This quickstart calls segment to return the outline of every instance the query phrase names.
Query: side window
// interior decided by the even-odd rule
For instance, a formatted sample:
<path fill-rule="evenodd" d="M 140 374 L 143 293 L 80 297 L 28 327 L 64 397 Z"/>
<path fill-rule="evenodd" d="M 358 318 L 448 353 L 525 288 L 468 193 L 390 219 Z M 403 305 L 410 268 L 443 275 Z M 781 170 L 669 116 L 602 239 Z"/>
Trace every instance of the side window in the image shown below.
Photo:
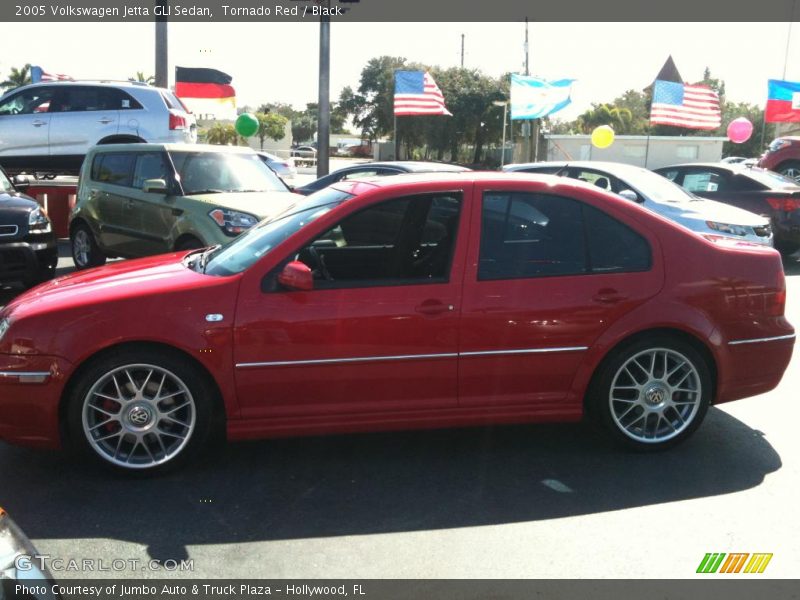
<path fill-rule="evenodd" d="M 364 170 L 355 170 L 351 172 L 346 173 L 341 177 L 340 181 L 345 181 L 364 178 L 375 177 L 378 173 L 377 169 L 366 169 Z"/>
<path fill-rule="evenodd" d="M 39 87 L 21 92 L 3 101 L 0 105 L 0 115 L 30 114 L 50 112 L 52 111 L 50 104 L 54 94 L 53 88 L 43 87 Z"/>
<path fill-rule="evenodd" d="M 726 191 L 728 186 L 725 178 L 718 173 L 713 171 L 687 170 L 684 177 L 682 186 L 689 192 L 697 193 Z"/>
<path fill-rule="evenodd" d="M 583 205 L 583 216 L 589 251 L 589 270 L 594 273 L 603 272 L 619 272 L 646 271 L 651 267 L 651 255 L 649 245 L 645 239 L 627 226 L 594 207 Z"/>
<path fill-rule="evenodd" d="M 645 271 L 651 267 L 651 254 L 649 245 L 645 239 L 627 226 L 598 209 L 569 198 L 541 194 L 514 192 L 486 192 L 483 199 L 481 240 L 478 273 L 478 280 L 527 278 L 611 272 Z"/>
<path fill-rule="evenodd" d="M 102 153 L 95 156 L 92 166 L 92 179 L 99 182 L 112 184 L 129 187 L 131 184 L 131 177 L 135 156 L 131 153 Z"/>
<path fill-rule="evenodd" d="M 662 176 L 677 184 L 680 184 L 679 175 L 679 169 L 671 169 L 669 170 L 657 172 Z"/>
<path fill-rule="evenodd" d="M 401 198 L 375 205 L 347 217 L 298 253 L 297 258 L 313 270 L 316 288 L 359 287 L 382 285 L 397 285 L 447 281 L 454 247 L 461 206 L 461 194 L 448 193 Z"/>
<path fill-rule="evenodd" d="M 142 105 L 135 99 L 127 93 L 122 90 L 111 88 L 101 88 L 101 104 L 104 110 L 125 110 L 142 109 Z"/>
<path fill-rule="evenodd" d="M 143 153 L 137 157 L 134 171 L 133 182 L 133 187 L 141 189 L 147 179 L 162 179 L 167 181 L 168 177 L 168 171 L 162 153 Z"/>
<path fill-rule="evenodd" d="M 483 199 L 481 244 L 478 276 L 479 280 L 535 277 L 579 274 L 587 271 L 585 242 L 580 202 L 562 197 L 531 193 L 486 192 Z"/>
<path fill-rule="evenodd" d="M 746 176 L 737 174 L 733 176 L 730 191 L 762 191 L 770 188 Z"/>

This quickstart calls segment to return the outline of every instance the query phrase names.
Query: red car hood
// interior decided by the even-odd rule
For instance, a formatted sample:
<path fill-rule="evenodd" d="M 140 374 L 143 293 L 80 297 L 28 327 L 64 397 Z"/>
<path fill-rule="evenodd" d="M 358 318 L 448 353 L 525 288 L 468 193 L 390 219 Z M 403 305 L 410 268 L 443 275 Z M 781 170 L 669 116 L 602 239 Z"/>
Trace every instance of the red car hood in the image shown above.
<path fill-rule="evenodd" d="M 22 317 L 40 313 L 108 303 L 120 299 L 131 299 L 178 292 L 222 284 L 228 278 L 210 277 L 196 272 L 182 265 L 182 259 L 187 253 L 182 252 L 131 260 L 120 261 L 102 267 L 79 272 L 58 278 L 40 285 L 18 297 L 5 308 L 4 313 Z"/>

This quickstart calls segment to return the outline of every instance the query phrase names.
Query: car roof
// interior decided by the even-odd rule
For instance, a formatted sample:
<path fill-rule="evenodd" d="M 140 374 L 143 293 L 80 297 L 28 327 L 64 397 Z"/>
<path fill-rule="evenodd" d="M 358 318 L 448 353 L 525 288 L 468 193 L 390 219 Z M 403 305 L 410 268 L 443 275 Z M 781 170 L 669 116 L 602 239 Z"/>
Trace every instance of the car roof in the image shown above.
<path fill-rule="evenodd" d="M 152 89 L 171 92 L 171 90 L 150 85 L 143 82 L 124 80 L 72 80 L 70 81 L 43 81 L 32 83 L 17 87 L 7 91 L 2 95 L 5 95 L 25 89 L 47 86 L 71 87 L 78 86 L 94 86 L 119 88 Z"/>
<path fill-rule="evenodd" d="M 245 146 L 228 146 L 208 144 L 176 143 L 126 143 L 124 144 L 106 144 L 95 146 L 91 149 L 96 153 L 101 152 L 130 151 L 157 151 L 180 152 L 200 152 L 234 154 L 256 154 L 254 150 Z"/>
<path fill-rule="evenodd" d="M 730 171 L 731 172 L 747 174 L 749 172 L 767 171 L 764 169 L 751 165 L 747 165 L 739 163 L 709 162 L 695 162 L 693 163 L 686 163 L 674 164 L 654 169 L 656 171 L 661 171 L 670 169 L 695 167 L 706 168 L 711 168 Z"/>
<path fill-rule="evenodd" d="M 510 172 L 531 168 L 558 168 L 567 166 L 572 167 L 606 171 L 610 173 L 628 172 L 644 170 L 649 170 L 642 166 L 633 165 L 626 163 L 607 161 L 589 161 L 582 160 L 578 161 L 549 161 L 525 163 L 517 163 L 505 165 L 504 169 L 506 169 Z"/>
<path fill-rule="evenodd" d="M 390 177 L 368 177 L 335 183 L 331 187 L 353 193 L 359 193 L 365 189 L 365 184 L 372 188 L 381 188 L 421 183 L 445 183 L 450 182 L 458 184 L 469 183 L 498 183 L 514 181 L 536 181 L 554 185 L 569 187 L 582 187 L 596 191 L 600 190 L 596 186 L 577 180 L 560 177 L 550 174 L 514 173 L 507 173 L 495 171 L 478 171 L 464 170 L 466 171 L 406 173 Z M 362 187 L 357 192 L 353 191 L 351 184 L 357 184 Z"/>
<path fill-rule="evenodd" d="M 410 172 L 457 172 L 470 171 L 470 169 L 456 165 L 431 161 L 371 161 L 347 166 L 337 170 L 338 171 L 354 168 L 377 167 L 398 168 Z"/>

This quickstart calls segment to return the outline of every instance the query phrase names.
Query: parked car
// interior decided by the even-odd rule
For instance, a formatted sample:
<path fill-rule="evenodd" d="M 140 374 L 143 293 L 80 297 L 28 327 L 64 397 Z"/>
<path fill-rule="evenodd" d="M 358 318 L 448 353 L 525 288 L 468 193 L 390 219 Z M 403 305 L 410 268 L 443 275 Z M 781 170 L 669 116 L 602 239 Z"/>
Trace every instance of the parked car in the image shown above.
<path fill-rule="evenodd" d="M 298 198 L 250 148 L 191 144 L 121 144 L 97 146 L 90 150 L 82 168 L 77 191 L 77 203 L 70 215 L 69 228 L 73 260 L 78 269 L 103 265 L 109 256 L 137 257 L 225 244 L 267 216 L 281 212 Z"/>
<path fill-rule="evenodd" d="M 511 172 L 551 173 L 585 181 L 639 203 L 645 207 L 702 235 L 714 237 L 724 236 L 759 244 L 772 245 L 772 235 L 769 220 L 756 214 L 721 203 L 702 199 L 689 193 L 679 186 L 646 169 L 621 163 L 585 161 L 568 162 L 549 162 L 506 165 L 503 170 Z"/>
<path fill-rule="evenodd" d="M 694 194 L 746 210 L 770 219 L 776 248 L 785 254 L 791 254 L 800 249 L 800 183 L 775 172 L 755 167 L 747 167 L 736 165 L 693 163 L 658 168 L 654 170 Z"/>
<path fill-rule="evenodd" d="M 800 182 L 800 136 L 785 136 L 777 138 L 771 142 L 766 152 L 760 158 L 757 165 L 762 168 L 772 170 Z"/>
<path fill-rule="evenodd" d="M 773 248 L 728 239 L 711 241 L 614 194 L 568 178 L 498 173 L 442 173 L 389 177 L 368 182 L 341 182 L 313 195 L 220 248 L 141 259 L 70 275 L 21 295 L 0 312 L 0 439 L 17 444 L 72 448 L 87 457 L 122 471 L 152 472 L 179 465 L 223 431 L 231 441 L 260 437 L 546 421 L 576 421 L 587 411 L 617 442 L 642 451 L 666 448 L 686 439 L 700 424 L 709 406 L 767 392 L 777 386 L 791 359 L 796 333 L 785 317 L 786 286 L 780 256 Z"/>
<path fill-rule="evenodd" d="M 733 156 L 723 158 L 720 162 L 726 164 L 739 164 L 743 166 L 755 166 L 758 161 L 758 158 L 750 158 Z"/>
<path fill-rule="evenodd" d="M 291 160 L 284 159 L 272 154 L 265 152 L 257 152 L 258 155 L 265 163 L 269 167 L 286 183 L 293 182 L 297 174 L 296 168 Z"/>
<path fill-rule="evenodd" d="M 415 161 L 386 161 L 384 162 L 364 162 L 345 167 L 295 189 L 296 193 L 308 195 L 340 181 L 396 175 L 404 173 L 460 172 L 469 171 L 467 168 L 446 163 Z"/>
<path fill-rule="evenodd" d="M 0 168 L 0 284 L 21 282 L 28 287 L 52 278 L 55 273 L 58 257 L 57 243 L 51 222 L 43 208 L 33 199 L 21 193 L 8 177 L 4 171 Z M 19 182 L 22 189 L 27 188 L 27 183 L 20 177 Z"/>
<path fill-rule="evenodd" d="M 0 163 L 8 172 L 15 173 L 22 171 L 77 174 L 88 149 L 97 144 L 148 142 L 195 142 L 197 138 L 196 119 L 170 90 L 133 82 L 107 82 L 61 81 L 31 84 L 11 90 L 0 98 Z"/>
<path fill-rule="evenodd" d="M 61 596 L 50 573 L 45 564 L 31 557 L 41 556 L 26 535 L 0 506 L 0 598 L 22 598 L 38 600 L 60 600 Z M 23 590 L 16 590 L 16 584 L 26 585 L 27 589 Z"/>
<path fill-rule="evenodd" d="M 293 157 L 312 158 L 316 158 L 317 153 L 317 149 L 315 147 L 307 145 L 302 145 L 300 146 L 292 147 L 290 151 L 290 156 Z"/>

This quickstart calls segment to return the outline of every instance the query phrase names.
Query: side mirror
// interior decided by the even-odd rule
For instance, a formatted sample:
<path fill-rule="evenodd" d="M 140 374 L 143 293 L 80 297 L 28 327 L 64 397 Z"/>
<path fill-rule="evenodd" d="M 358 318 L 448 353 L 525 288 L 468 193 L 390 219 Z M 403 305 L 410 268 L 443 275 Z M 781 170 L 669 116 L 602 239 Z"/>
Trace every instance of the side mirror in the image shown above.
<path fill-rule="evenodd" d="M 312 270 L 302 262 L 298 261 L 291 261 L 286 265 L 278 276 L 278 281 L 281 285 L 290 290 L 305 291 L 309 291 L 313 289 L 313 279 Z"/>
<path fill-rule="evenodd" d="M 637 193 L 629 189 L 621 190 L 618 195 L 626 199 L 634 202 L 641 203 L 642 200 Z"/>
<path fill-rule="evenodd" d="M 13 185 L 18 189 L 21 190 L 27 189 L 30 185 L 30 177 L 27 175 L 15 175 L 12 180 Z"/>
<path fill-rule="evenodd" d="M 164 179 L 149 179 L 144 181 L 142 188 L 143 192 L 148 193 L 168 194 L 167 184 Z"/>

